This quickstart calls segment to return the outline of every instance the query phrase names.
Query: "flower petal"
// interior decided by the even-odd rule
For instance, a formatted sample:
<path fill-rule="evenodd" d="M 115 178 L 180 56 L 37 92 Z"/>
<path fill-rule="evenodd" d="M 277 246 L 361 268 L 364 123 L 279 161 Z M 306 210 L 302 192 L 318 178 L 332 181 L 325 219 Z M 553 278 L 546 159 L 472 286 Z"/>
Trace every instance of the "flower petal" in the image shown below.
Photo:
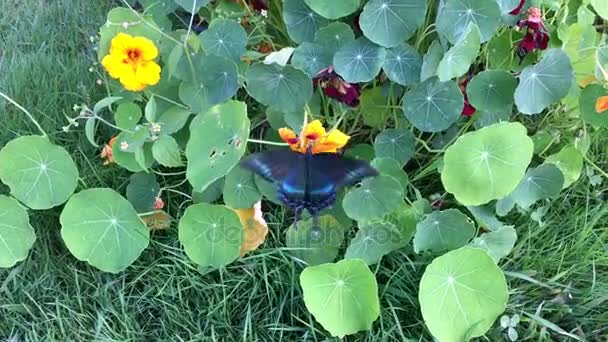
<path fill-rule="evenodd" d="M 608 96 L 601 96 L 603 97 L 599 97 L 596 102 L 596 112 L 601 113 L 602 113 L 608 110 Z"/>
<path fill-rule="evenodd" d="M 255 250 L 264 242 L 268 232 L 268 226 L 265 220 L 263 219 L 261 211 L 261 204 L 257 204 L 251 209 L 234 210 L 239 217 L 244 229 L 243 240 L 241 246 L 240 255 L 243 256 L 247 253 Z"/>
<path fill-rule="evenodd" d="M 128 63 L 124 63 L 124 58 L 117 54 L 110 54 L 105 56 L 102 60 L 102 64 L 104 68 L 108 73 L 111 77 L 117 79 L 121 77 L 121 75 L 128 71 L 130 67 Z"/>
<path fill-rule="evenodd" d="M 145 61 L 138 65 L 136 72 L 136 76 L 139 82 L 148 85 L 153 85 L 157 84 L 160 80 L 160 76 L 161 70 L 160 66 L 156 63 L 152 61 Z"/>
<path fill-rule="evenodd" d="M 131 68 L 127 68 L 129 69 L 120 75 L 120 81 L 123 86 L 126 90 L 133 91 L 139 91 L 143 90 L 146 86 L 146 84 L 142 83 L 138 78 L 135 71 Z"/>
<path fill-rule="evenodd" d="M 109 53 L 112 55 L 119 55 L 126 58 L 128 49 L 133 46 L 133 42 L 134 38 L 130 35 L 122 32 L 120 32 L 112 39 Z"/>
<path fill-rule="evenodd" d="M 325 142 L 329 142 L 339 146 L 338 148 L 344 147 L 348 142 L 350 138 L 350 137 L 339 130 L 337 129 L 333 129 L 335 130 L 330 131 L 329 135 L 327 135 Z"/>
<path fill-rule="evenodd" d="M 305 129 L 304 136 L 305 134 L 306 139 L 310 140 L 315 141 L 326 135 L 326 131 L 322 124 L 320 120 L 315 120 L 311 122 L 310 122 Z"/>
<path fill-rule="evenodd" d="M 133 46 L 131 46 L 140 50 L 142 54 L 142 58 L 146 61 L 150 61 L 155 59 L 158 55 L 158 50 L 154 43 L 150 39 L 143 37 L 139 36 L 132 39 Z"/>
<path fill-rule="evenodd" d="M 299 140 L 297 136 L 294 131 L 288 128 L 283 128 L 279 129 L 279 134 L 282 140 L 289 144 L 290 145 L 295 145 L 299 143 Z"/>

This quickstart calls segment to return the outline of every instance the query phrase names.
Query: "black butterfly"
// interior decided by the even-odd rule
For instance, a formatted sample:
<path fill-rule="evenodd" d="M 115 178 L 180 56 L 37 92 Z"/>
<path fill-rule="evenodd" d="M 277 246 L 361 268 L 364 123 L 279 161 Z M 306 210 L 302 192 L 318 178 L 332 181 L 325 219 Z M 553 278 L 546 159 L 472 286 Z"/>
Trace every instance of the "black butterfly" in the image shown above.
<path fill-rule="evenodd" d="M 294 152 L 290 150 L 274 150 L 253 154 L 244 159 L 240 165 L 278 186 L 279 200 L 295 212 L 296 223 L 304 209 L 308 211 L 316 222 L 319 212 L 326 208 L 333 206 L 337 193 L 342 187 L 355 185 L 366 177 L 375 176 L 379 173 L 365 161 L 350 159 L 331 153 L 312 154 L 310 150 L 305 154 Z"/>

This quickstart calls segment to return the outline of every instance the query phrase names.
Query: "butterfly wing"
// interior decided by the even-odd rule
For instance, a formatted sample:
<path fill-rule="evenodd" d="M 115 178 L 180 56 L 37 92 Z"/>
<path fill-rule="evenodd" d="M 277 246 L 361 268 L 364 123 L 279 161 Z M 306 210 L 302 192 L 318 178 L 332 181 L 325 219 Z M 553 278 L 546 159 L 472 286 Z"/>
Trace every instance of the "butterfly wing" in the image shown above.
<path fill-rule="evenodd" d="M 300 167 L 303 169 L 305 166 L 305 160 L 303 155 L 287 150 L 272 150 L 250 155 L 241 161 L 240 164 L 242 168 L 249 170 L 265 179 L 266 180 L 273 183 L 283 183 L 287 178 L 289 173 L 292 168 Z"/>

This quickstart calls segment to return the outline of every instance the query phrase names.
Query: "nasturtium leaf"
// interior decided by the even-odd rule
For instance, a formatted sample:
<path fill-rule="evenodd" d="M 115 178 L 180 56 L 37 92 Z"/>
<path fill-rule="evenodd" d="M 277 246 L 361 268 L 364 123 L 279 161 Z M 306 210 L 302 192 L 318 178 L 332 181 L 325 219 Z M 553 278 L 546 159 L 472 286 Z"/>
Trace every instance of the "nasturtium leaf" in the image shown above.
<path fill-rule="evenodd" d="M 444 82 L 464 75 L 469 69 L 472 63 L 474 62 L 478 55 L 481 43 L 480 33 L 476 25 L 470 24 L 462 36 L 458 40 L 444 55 L 438 66 L 437 73 L 439 77 L 440 81 Z"/>
<path fill-rule="evenodd" d="M 158 106 L 154 95 L 152 95 L 149 99 L 145 106 L 144 111 L 145 116 L 146 120 L 147 121 L 151 123 L 156 121 L 156 117 Z"/>
<path fill-rule="evenodd" d="M 192 191 L 192 197 L 193 203 L 210 203 L 214 202 L 219 199 L 222 195 L 225 182 L 225 178 L 223 177 L 218 179 L 212 183 L 206 188 L 202 191 Z"/>
<path fill-rule="evenodd" d="M 257 64 L 250 67 L 246 74 L 247 92 L 256 100 L 276 110 L 286 113 L 300 111 L 312 97 L 313 88 L 311 78 L 304 72 L 289 65 L 282 67 L 276 64 Z"/>
<path fill-rule="evenodd" d="M 409 183 L 409 179 L 407 175 L 403 169 L 400 163 L 394 159 L 390 158 L 376 158 L 372 160 L 371 165 L 373 167 L 381 174 L 395 178 L 401 185 L 405 191 Z"/>
<path fill-rule="evenodd" d="M 568 145 L 557 153 L 546 158 L 546 162 L 556 165 L 562 173 L 564 177 L 564 181 L 563 188 L 567 188 L 580 178 L 584 164 L 584 155 L 573 145 Z"/>
<path fill-rule="evenodd" d="M 421 83 L 404 95 L 403 102 L 403 110 L 407 119 L 418 129 L 424 132 L 439 132 L 447 129 L 461 117 L 461 113 L 464 106 L 464 98 L 457 84 L 453 81 L 441 82 L 436 77 L 432 77 Z"/>
<path fill-rule="evenodd" d="M 114 119 L 117 126 L 125 130 L 130 130 L 135 128 L 139 122 L 142 116 L 141 108 L 133 102 L 126 102 L 122 103 L 118 106 L 114 115 Z"/>
<path fill-rule="evenodd" d="M 505 197 L 517 187 L 531 161 L 533 153 L 533 142 L 527 135 L 525 127 L 519 123 L 512 123 L 504 122 L 489 126 L 462 136 L 446 150 L 441 178 L 443 184 L 446 190 L 454 195 L 459 202 L 468 206 L 482 205 L 492 200 Z"/>
<path fill-rule="evenodd" d="M 445 254 L 435 259 L 426 269 L 420 283 L 419 299 L 425 323 L 433 336 L 442 342 L 462 342 L 485 334 L 491 327 L 500 314 L 505 310 L 508 297 L 508 290 L 505 276 L 489 254 L 482 249 L 470 247 L 464 247 Z"/>
<path fill-rule="evenodd" d="M 254 178 L 254 174 L 236 165 L 226 176 L 226 178 L 223 193 L 224 200 L 227 206 L 234 209 L 243 209 L 252 208 L 262 197 L 262 196 L 255 183 Z"/>
<path fill-rule="evenodd" d="M 194 120 L 190 128 L 191 135 L 186 147 L 185 153 L 188 160 L 186 176 L 195 191 L 202 191 L 216 180 L 226 175 L 238 162 L 245 152 L 250 128 L 250 122 L 247 116 L 247 109 L 245 103 L 234 101 L 230 101 L 212 108 L 207 112 L 199 115 L 198 120 Z"/>
<path fill-rule="evenodd" d="M 239 82 L 237 68 L 236 64 L 231 61 L 224 58 L 212 55 L 205 56 L 197 55 L 193 62 L 196 74 L 196 81 L 181 82 L 179 89 L 179 96 L 182 101 L 191 108 L 193 112 L 201 112 L 206 110 L 213 105 L 219 104 L 229 99 L 235 95 L 239 87 Z"/>
<path fill-rule="evenodd" d="M 356 159 L 371 162 L 372 158 L 373 160 L 375 156 L 374 146 L 367 144 L 358 144 L 350 148 L 346 151 L 345 156 Z"/>
<path fill-rule="evenodd" d="M 520 2 L 520 0 L 497 0 L 498 5 L 499 5 L 502 14 L 507 14 L 515 9 L 519 6 Z"/>
<path fill-rule="evenodd" d="M 401 247 L 405 247 L 413 238 L 416 231 L 416 227 L 417 223 L 426 213 L 419 210 L 416 206 L 418 204 L 416 200 L 411 207 L 403 202 L 402 202 L 397 209 L 385 217 L 385 221 L 391 223 L 397 227 L 399 235 L 396 243 Z M 429 205 L 429 207 L 429 213 L 431 210 Z"/>
<path fill-rule="evenodd" d="M 505 30 L 494 36 L 486 45 L 488 69 L 503 69 L 509 71 L 520 71 L 536 62 L 538 58 L 538 53 L 536 52 L 528 53 L 521 62 L 519 57 L 514 53 L 513 48 L 517 43 L 523 39 L 523 33 L 512 30 Z M 514 18 L 520 18 L 518 16 Z"/>
<path fill-rule="evenodd" d="M 567 95 L 571 87 L 573 79 L 573 70 L 568 57 L 561 49 L 552 49 L 545 52 L 541 61 L 536 65 L 525 68 L 520 75 L 520 82 L 515 92 L 515 102 L 521 113 L 530 115 L 539 113 L 552 104 L 557 102 Z"/>
<path fill-rule="evenodd" d="M 190 117 L 192 113 L 190 110 L 175 105 L 171 105 L 166 111 L 164 111 L 158 115 L 157 122 L 161 127 L 161 133 L 168 134 L 172 134 L 177 132 L 184 127 Z"/>
<path fill-rule="evenodd" d="M 408 86 L 416 84 L 420 82 L 420 78 L 422 65 L 422 58 L 418 52 L 410 45 L 404 43 L 393 48 L 387 49 L 385 60 L 383 65 L 383 69 L 387 76 L 390 80 L 404 86 Z"/>
<path fill-rule="evenodd" d="M 478 27 L 482 44 L 487 41 L 493 36 L 501 21 L 501 12 L 499 6 L 495 1 L 481 0 L 446 0 L 445 5 L 437 16 L 437 31 L 444 36 L 454 45 L 465 33 L 470 24 L 474 24 Z"/>
<path fill-rule="evenodd" d="M 375 156 L 379 158 L 391 158 L 397 161 L 402 165 L 404 165 L 414 156 L 415 150 L 415 144 L 416 144 L 414 135 L 409 130 L 401 128 L 396 128 L 394 129 L 386 129 L 376 136 L 374 143 Z"/>
<path fill-rule="evenodd" d="M 147 15 L 141 15 L 131 9 L 124 7 L 115 7 L 108 12 L 106 23 L 100 29 L 100 34 L 99 47 L 97 53 L 98 60 L 101 61 L 109 52 L 112 40 L 117 34 L 121 32 L 135 36 L 142 36 L 156 42 L 161 38 L 160 29 L 157 24 L 153 21 L 151 16 Z"/>
<path fill-rule="evenodd" d="M 317 31 L 315 37 L 314 42 L 324 47 L 330 51 L 332 55 L 337 51 L 344 45 L 353 42 L 355 39 L 355 35 L 353 31 L 350 26 L 344 23 L 338 22 L 333 22 Z"/>
<path fill-rule="evenodd" d="M 215 205 L 203 203 L 199 203 L 188 207 L 179 222 L 178 229 L 179 240 L 182 244 L 186 253 L 190 259 L 200 266 L 217 268 L 228 264 L 239 258 L 241 245 L 243 237 L 243 229 L 239 217 L 233 210 L 221 205 Z"/>
<path fill-rule="evenodd" d="M 178 5 L 186 11 L 193 14 L 193 15 L 199 12 L 200 9 L 205 6 L 211 1 L 209 0 L 174 0 L 177 5 Z"/>
<path fill-rule="evenodd" d="M 305 72 L 311 78 L 318 74 L 318 72 L 332 64 L 333 55 L 332 51 L 316 43 L 304 42 L 296 48 L 293 54 L 291 62 L 293 66 Z"/>
<path fill-rule="evenodd" d="M 387 105 L 387 99 L 383 93 L 383 90 L 380 86 L 363 90 L 360 97 L 360 102 L 359 111 L 363 119 L 364 124 L 368 125 L 368 126 L 381 128 L 387 126 L 387 121 L 391 114 L 391 110 Z"/>
<path fill-rule="evenodd" d="M 46 137 L 38 136 L 22 136 L 8 142 L 0 151 L 0 180 L 10 188 L 11 195 L 31 209 L 48 209 L 64 203 L 72 194 L 76 188 L 78 180 L 78 171 L 72 158 L 64 148 L 53 144 Z"/>
<path fill-rule="evenodd" d="M 394 224 L 387 222 L 370 222 L 360 227 L 355 238 L 351 240 L 350 244 L 347 249 L 344 258 L 347 259 L 362 259 L 369 265 L 375 264 L 381 261 L 382 257 L 402 247 L 403 247 L 401 233 Z"/>
<path fill-rule="evenodd" d="M 491 126 L 491 125 L 505 121 L 509 121 L 512 115 L 512 109 L 513 111 L 512 105 L 506 108 L 502 111 L 495 112 L 491 112 L 479 111 L 478 117 L 474 124 L 475 129 L 480 129 L 484 127 Z"/>
<path fill-rule="evenodd" d="M 571 25 L 562 33 L 559 36 L 563 43 L 562 49 L 568 56 L 578 85 L 583 87 L 596 80 L 595 74 L 596 68 L 596 52 L 601 35 L 597 31 L 593 24 L 582 24 L 580 21 Z M 592 18 L 595 19 L 595 14 Z"/>
<path fill-rule="evenodd" d="M 364 37 L 361 37 L 356 40 L 341 47 L 334 56 L 333 64 L 337 73 L 347 82 L 353 83 L 368 82 L 374 79 L 379 73 L 384 62 L 386 54 L 386 50 L 370 41 Z"/>
<path fill-rule="evenodd" d="M 514 100 L 514 93 L 517 86 L 517 79 L 510 73 L 503 70 L 486 70 L 476 75 L 467 86 L 467 93 L 470 103 L 477 109 L 484 112 L 501 113 L 510 113 Z"/>
<path fill-rule="evenodd" d="M 184 165 L 181 156 L 181 151 L 177 142 L 172 136 L 164 134 L 159 137 L 154 143 L 152 147 L 152 152 L 155 160 L 160 164 L 166 167 L 178 167 Z"/>
<path fill-rule="evenodd" d="M 138 125 L 129 131 L 125 131 L 120 134 L 121 140 L 121 146 L 124 144 L 126 148 L 121 148 L 123 151 L 133 153 L 140 148 L 151 138 L 150 131 L 147 126 Z"/>
<path fill-rule="evenodd" d="M 119 134 L 112 148 L 112 154 L 115 161 L 118 165 L 132 172 L 138 172 L 143 171 L 151 166 L 154 162 L 154 160 L 151 146 L 146 144 L 138 149 L 143 150 L 143 155 L 146 168 L 142 167 L 136 159 L 135 153 L 127 152 L 121 150 L 121 142 L 125 141 L 126 132 L 124 132 Z"/>
<path fill-rule="evenodd" d="M 338 1 L 316 0 L 303 0 L 310 8 L 323 17 L 329 19 L 337 19 L 351 14 L 359 8 L 360 4 L 360 0 L 342 0 Z"/>
<path fill-rule="evenodd" d="M 328 20 L 322 17 L 307 6 L 304 0 L 285 0 L 283 3 L 283 17 L 289 36 L 294 42 L 299 43 L 306 41 L 313 41 L 316 33 L 318 29 L 327 25 Z"/>
<path fill-rule="evenodd" d="M 514 208 L 515 207 L 515 203 L 511 196 L 507 196 L 503 198 L 502 198 L 497 201 L 495 206 L 496 208 L 496 214 L 501 217 L 503 217 L 510 213 Z"/>
<path fill-rule="evenodd" d="M 242 55 L 245 55 L 248 37 L 246 32 L 241 25 L 233 20 L 223 19 L 215 19 L 211 21 L 209 28 L 200 34 L 201 44 L 204 51 L 208 54 L 226 58 L 238 63 Z"/>
<path fill-rule="evenodd" d="M 276 185 L 270 182 L 265 180 L 261 177 L 255 174 L 254 180 L 257 187 L 260 192 L 265 198 L 273 203 L 281 205 L 282 203 L 278 196 L 278 189 Z"/>
<path fill-rule="evenodd" d="M 174 12 L 178 7 L 177 3 L 173 0 L 141 0 L 140 2 L 144 8 L 146 13 L 150 14 L 155 18 L 159 17 L 166 16 Z"/>
<path fill-rule="evenodd" d="M 564 182 L 564 176 L 560 170 L 556 165 L 550 163 L 546 163 L 528 171 L 516 189 L 509 195 L 515 202 L 517 204 L 524 209 L 527 209 L 535 203 L 540 200 L 556 196 L 562 189 Z"/>
<path fill-rule="evenodd" d="M 604 96 L 608 96 L 608 90 L 601 85 L 593 84 L 584 88 L 579 98 L 579 102 L 581 117 L 582 120 L 597 128 L 601 127 L 608 126 L 608 110 L 600 113 L 596 111 L 596 105 L 599 98 Z"/>
<path fill-rule="evenodd" d="M 508 255 L 516 244 L 517 236 L 515 229 L 510 226 L 503 226 L 494 231 L 485 233 L 474 239 L 470 245 L 484 249 L 497 263 L 502 258 Z"/>
<path fill-rule="evenodd" d="M 350 218 L 359 221 L 370 221 L 374 219 L 378 219 L 391 212 L 398 207 L 402 200 L 404 193 L 403 188 L 396 179 L 390 176 L 381 175 L 376 177 L 365 179 L 359 187 L 354 188 L 347 192 L 343 201 L 343 206 L 346 213 Z"/>
<path fill-rule="evenodd" d="M 489 204 L 484 206 L 467 206 L 468 211 L 472 214 L 480 227 L 494 231 L 499 229 L 504 226 L 503 222 L 502 222 L 495 217 L 493 208 Z"/>
<path fill-rule="evenodd" d="M 364 261 L 357 259 L 346 259 L 333 264 L 324 264 L 305 268 L 300 277 L 300 284 L 302 288 L 305 305 L 319 323 L 334 336 L 342 338 L 346 335 L 353 334 L 359 331 L 371 329 L 372 324 L 379 316 L 380 311 L 377 282 L 374 275 Z"/>
<path fill-rule="evenodd" d="M 28 214 L 26 209 L 20 205 L 18 201 L 10 197 L 0 194 L 0 268 L 8 268 L 13 266 L 18 262 L 26 259 L 28 254 L 36 239 L 35 233 L 29 222 Z"/>
<path fill-rule="evenodd" d="M 359 24 L 365 36 L 376 44 L 386 47 L 393 47 L 397 46 L 410 38 L 417 29 L 424 23 L 426 12 L 427 2 L 424 0 L 370 0 L 364 7 L 359 19 Z"/>
<path fill-rule="evenodd" d="M 472 239 L 475 234 L 475 227 L 468 217 L 456 209 L 450 209 L 443 211 L 436 211 L 427 216 L 424 220 L 418 223 L 413 241 L 414 245 L 414 251 L 418 253 L 430 250 L 437 253 L 456 249 L 465 245 Z"/>
<path fill-rule="evenodd" d="M 297 228 L 293 225 L 286 231 L 286 240 L 287 246 L 293 256 L 313 266 L 334 261 L 344 240 L 344 233 L 345 229 L 332 215 L 324 215 L 319 218 L 319 225 L 315 227 L 312 218 L 297 222 Z"/>
<path fill-rule="evenodd" d="M 67 247 L 76 258 L 89 264 L 105 272 L 117 273 L 122 271 L 132 264 L 149 244 L 149 231 L 129 202 L 113 190 L 108 188 L 95 188 L 82 191 L 72 196 L 66 204 L 60 216 L 61 227 L 61 235 Z"/>
<path fill-rule="evenodd" d="M 603 19 L 608 20 L 608 3 L 602 0 L 590 0 L 590 2 L 596 11 Z"/>
<path fill-rule="evenodd" d="M 422 62 L 420 80 L 425 81 L 430 78 L 436 75 L 438 67 L 444 55 L 444 51 L 442 46 L 439 40 L 434 40 L 423 57 L 423 61 Z"/>
<path fill-rule="evenodd" d="M 134 173 L 129 179 L 129 184 L 127 185 L 126 194 L 127 199 L 138 213 L 145 213 L 154 211 L 155 207 L 155 201 L 160 191 L 160 186 L 156 179 L 155 175 L 151 173 Z"/>

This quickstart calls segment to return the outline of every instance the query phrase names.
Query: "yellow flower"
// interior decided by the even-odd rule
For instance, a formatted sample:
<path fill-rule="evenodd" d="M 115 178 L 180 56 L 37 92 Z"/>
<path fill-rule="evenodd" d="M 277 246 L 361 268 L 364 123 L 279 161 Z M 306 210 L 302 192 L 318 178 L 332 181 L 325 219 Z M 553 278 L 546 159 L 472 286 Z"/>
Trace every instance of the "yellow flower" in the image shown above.
<path fill-rule="evenodd" d="M 335 153 L 347 144 L 350 138 L 350 137 L 337 129 L 333 129 L 328 134 L 319 120 L 314 120 L 307 125 L 303 131 L 301 140 L 290 128 L 282 128 L 279 130 L 279 134 L 284 141 L 287 142 L 292 150 L 305 154 L 310 146 L 313 154 L 322 153 Z"/>
<path fill-rule="evenodd" d="M 158 55 L 158 50 L 152 41 L 144 37 L 134 37 L 128 34 L 122 33 L 118 33 L 112 40 L 109 54 L 104 57 L 102 61 L 102 65 L 112 78 L 119 79 L 122 85 L 129 91 L 141 91 L 147 86 L 157 84 L 160 80 L 161 67 L 154 60 Z"/>

